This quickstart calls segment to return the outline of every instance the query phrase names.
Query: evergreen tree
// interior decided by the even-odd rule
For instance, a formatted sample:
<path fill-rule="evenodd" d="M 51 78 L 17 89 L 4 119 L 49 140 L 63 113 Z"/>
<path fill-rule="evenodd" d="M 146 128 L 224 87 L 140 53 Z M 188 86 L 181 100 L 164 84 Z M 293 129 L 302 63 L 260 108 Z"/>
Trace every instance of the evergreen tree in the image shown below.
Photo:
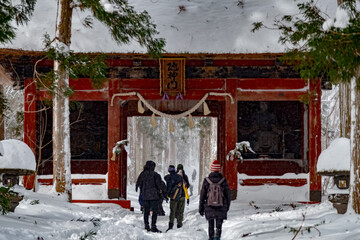
<path fill-rule="evenodd" d="M 352 87 L 351 92 L 351 132 L 350 136 L 351 142 L 351 152 L 350 181 L 351 185 L 348 212 L 354 211 L 360 215 L 360 178 L 359 174 L 360 166 L 360 116 L 359 114 L 360 104 L 360 12 L 358 6 L 360 2 L 355 0 L 347 0 L 340 5 L 340 10 L 343 14 L 338 15 L 339 17 L 344 16 L 346 11 L 347 21 L 345 25 L 343 19 L 331 19 L 317 7 L 315 2 L 312 0 L 309 2 L 298 4 L 300 14 L 296 16 L 287 15 L 282 17 L 279 21 L 274 21 L 274 27 L 282 32 L 279 41 L 283 44 L 291 45 L 283 59 L 294 65 L 300 72 L 302 78 L 317 81 L 322 77 L 326 78 L 329 82 L 334 84 L 343 83 L 351 83 Z M 253 32 L 265 26 L 260 21 L 254 24 Z"/>
<path fill-rule="evenodd" d="M 71 186 L 71 177 L 70 134 L 69 111 L 69 96 L 73 92 L 69 85 L 69 78 L 77 78 L 80 76 L 89 76 L 94 87 L 101 87 L 106 79 L 106 67 L 103 57 L 88 58 L 84 55 L 75 54 L 70 50 L 71 36 L 72 15 L 74 8 L 84 11 L 90 11 L 93 15 L 84 19 L 85 27 L 91 27 L 94 17 L 101 22 L 108 28 L 114 40 L 120 44 L 129 42 L 133 39 L 137 40 L 141 46 L 146 47 L 150 55 L 155 57 L 160 55 L 163 50 L 165 43 L 164 39 L 154 38 L 153 36 L 157 34 L 156 27 L 151 21 L 150 17 L 146 11 L 138 13 L 128 4 L 126 0 L 109 0 L 105 1 L 93 0 L 60 0 L 59 11 L 59 22 L 56 28 L 56 35 L 54 39 L 50 39 L 47 35 L 45 38 L 47 57 L 54 60 L 54 71 L 47 74 L 46 79 L 51 81 L 45 81 L 43 86 L 47 86 L 53 93 L 53 169 L 54 186 L 57 192 L 66 193 L 70 202 L 72 197 Z"/>
<path fill-rule="evenodd" d="M 2 0 L 0 4 L 0 43 L 12 42 L 10 41 L 15 38 L 16 27 L 12 25 L 12 22 L 15 21 L 16 25 L 22 25 L 28 22 L 33 13 L 35 4 L 36 4 L 36 0 L 21 0 L 19 4 L 14 5 L 12 0 Z"/>

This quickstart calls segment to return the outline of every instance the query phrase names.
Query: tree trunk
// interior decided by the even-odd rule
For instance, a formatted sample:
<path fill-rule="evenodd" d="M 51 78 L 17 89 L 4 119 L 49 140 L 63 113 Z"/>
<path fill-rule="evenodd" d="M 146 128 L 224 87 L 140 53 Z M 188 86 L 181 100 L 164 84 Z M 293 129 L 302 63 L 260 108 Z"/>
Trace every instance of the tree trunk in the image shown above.
<path fill-rule="evenodd" d="M 350 133 L 351 125 L 350 121 L 351 101 L 351 84 L 347 83 L 340 83 L 339 86 L 339 99 L 340 119 L 340 136 L 343 137 L 350 138 Z"/>
<path fill-rule="evenodd" d="M 351 150 L 350 173 L 350 191 L 348 209 L 347 213 L 355 212 L 356 214 L 360 214 L 360 178 L 359 174 L 360 168 L 360 112 L 360 90 L 356 86 L 356 77 L 352 81 L 351 89 L 352 91 L 351 98 L 352 102 L 351 109 L 351 133 L 350 142 Z"/>
<path fill-rule="evenodd" d="M 5 138 L 5 130 L 4 125 L 5 125 L 4 121 L 5 123 L 4 115 L 2 114 L 0 114 L 0 140 L 6 139 Z M 0 96 L 1 94 L 4 98 L 4 94 L 3 87 L 0 83 Z"/>
<path fill-rule="evenodd" d="M 53 176 L 55 191 L 61 193 L 65 193 L 70 201 L 72 200 L 71 171 L 71 157 L 70 142 L 69 97 L 64 94 L 69 85 L 69 75 L 61 66 L 61 62 L 55 61 L 54 64 L 54 69 L 57 74 L 54 83 L 56 85 L 55 94 L 53 101 Z M 71 34 L 71 27 L 72 9 L 70 6 L 73 0 L 61 0 L 61 7 L 60 22 L 58 28 L 58 41 L 64 44 L 68 47 L 70 46 Z"/>

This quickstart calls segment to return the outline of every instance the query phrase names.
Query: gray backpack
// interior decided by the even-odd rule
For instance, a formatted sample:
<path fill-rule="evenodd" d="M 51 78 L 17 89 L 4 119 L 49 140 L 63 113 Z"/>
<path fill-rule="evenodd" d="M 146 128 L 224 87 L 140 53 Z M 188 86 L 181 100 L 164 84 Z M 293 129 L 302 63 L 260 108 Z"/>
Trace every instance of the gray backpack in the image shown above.
<path fill-rule="evenodd" d="M 223 206 L 223 192 L 221 187 L 221 183 L 226 179 L 224 178 L 223 178 L 217 183 L 213 183 L 207 176 L 206 180 L 209 184 L 209 187 L 207 195 L 207 205 L 210 206 L 215 207 L 219 207 Z"/>

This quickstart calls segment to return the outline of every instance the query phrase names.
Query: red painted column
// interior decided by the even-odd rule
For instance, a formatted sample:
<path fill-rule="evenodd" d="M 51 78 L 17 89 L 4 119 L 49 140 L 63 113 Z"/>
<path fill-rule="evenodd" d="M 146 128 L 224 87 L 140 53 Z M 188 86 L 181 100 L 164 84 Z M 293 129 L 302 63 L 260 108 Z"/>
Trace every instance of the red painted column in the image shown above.
<path fill-rule="evenodd" d="M 309 170 L 310 192 L 310 201 L 321 201 L 321 176 L 317 174 L 317 164 L 318 158 L 321 152 L 321 89 L 320 80 L 316 80 L 316 82 L 310 84 L 310 93 L 315 93 L 317 94 L 312 94 L 310 103 L 309 104 Z"/>
<path fill-rule="evenodd" d="M 225 148 L 224 155 L 222 161 L 224 168 L 224 174 L 229 184 L 231 192 L 232 200 L 236 199 L 237 195 L 237 159 L 227 161 L 226 156 L 229 151 L 234 149 L 236 144 L 237 138 L 237 96 L 236 98 L 237 80 L 235 79 L 226 79 L 226 92 L 232 95 L 233 99 L 234 99 L 234 103 L 232 104 L 230 99 L 226 96 L 225 107 Z"/>
<path fill-rule="evenodd" d="M 113 155 L 112 150 L 116 143 L 120 138 L 120 103 L 119 98 L 115 98 L 113 102 L 113 106 L 111 106 L 111 101 L 113 94 L 117 92 L 118 88 L 115 80 L 111 79 L 109 82 L 108 103 L 108 195 L 109 199 L 115 198 L 119 198 L 120 183 L 119 182 L 119 164 L 120 160 L 117 156 L 115 160 L 111 160 Z"/>
<path fill-rule="evenodd" d="M 25 79 L 24 82 L 25 87 L 24 94 L 24 137 L 23 141 L 30 147 L 35 155 L 36 157 L 36 110 L 37 102 L 36 85 L 33 79 Z M 34 185 L 35 174 L 24 176 L 23 180 L 23 184 L 26 189 L 32 189 Z"/>

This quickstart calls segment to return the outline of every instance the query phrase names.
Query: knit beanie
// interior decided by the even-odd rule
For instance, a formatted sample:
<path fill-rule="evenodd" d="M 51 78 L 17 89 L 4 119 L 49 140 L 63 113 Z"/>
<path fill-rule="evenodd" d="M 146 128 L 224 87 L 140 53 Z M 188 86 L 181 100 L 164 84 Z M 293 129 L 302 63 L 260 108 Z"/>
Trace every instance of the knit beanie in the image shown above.
<path fill-rule="evenodd" d="M 175 172 L 175 166 L 173 165 L 169 165 L 168 170 L 168 172 Z"/>
<path fill-rule="evenodd" d="M 221 170 L 221 166 L 218 160 L 214 160 L 210 167 L 210 171 L 213 172 L 220 172 Z"/>

